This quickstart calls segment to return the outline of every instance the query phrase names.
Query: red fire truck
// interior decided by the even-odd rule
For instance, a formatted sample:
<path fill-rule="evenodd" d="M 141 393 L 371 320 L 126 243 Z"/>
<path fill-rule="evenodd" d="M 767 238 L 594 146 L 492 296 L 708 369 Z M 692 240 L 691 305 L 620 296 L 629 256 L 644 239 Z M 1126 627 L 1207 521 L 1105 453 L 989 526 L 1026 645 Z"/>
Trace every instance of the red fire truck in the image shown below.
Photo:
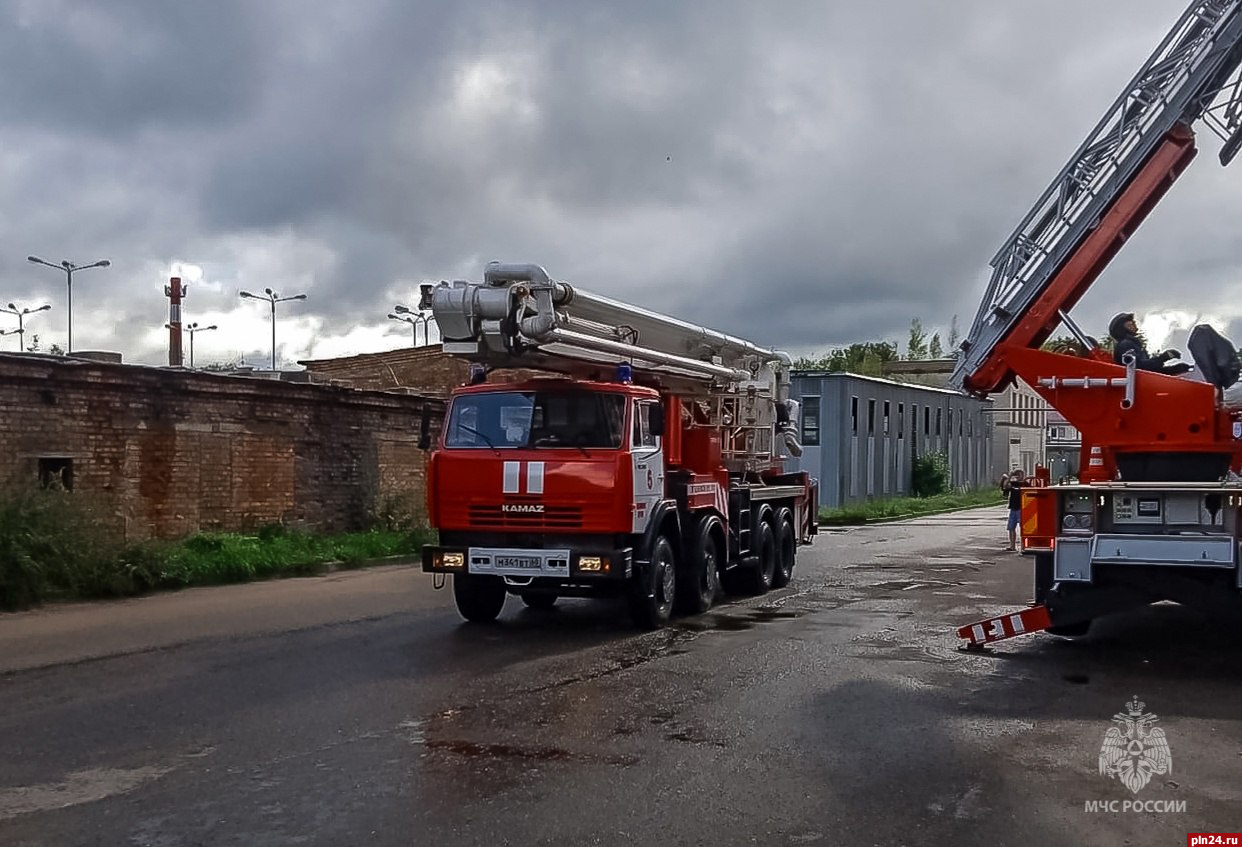
<path fill-rule="evenodd" d="M 1221 136 L 1220 163 L 1227 166 L 1242 144 L 1242 0 L 1194 0 L 995 257 L 990 285 L 961 351 L 953 377 L 954 385 L 979 397 L 998 391 L 1020 377 L 1082 433 L 1081 475 L 1076 484 L 1038 485 L 1023 492 L 1022 549 L 1034 558 L 1034 602 L 1032 607 L 963 626 L 958 633 L 971 647 L 1043 629 L 1060 635 L 1083 635 L 1095 617 L 1167 599 L 1188 604 L 1237 601 L 1242 591 L 1242 483 L 1236 475 L 1242 464 L 1242 409 L 1226 402 L 1225 391 L 1238 381 L 1239 363 L 1235 349 L 1206 324 L 1193 329 L 1187 344 L 1198 371 L 1192 378 L 1147 370 L 1131 353 L 1117 363 L 1068 314 L 1196 155 L 1194 125 L 1204 125 Z M 1041 348 L 1060 325 L 1077 338 L 1080 356 Z"/>
<path fill-rule="evenodd" d="M 788 400 L 789 356 L 725 334 L 600 296 L 553 279 L 539 266 L 490 264 L 481 283 L 457 282 L 424 287 L 422 306 L 434 314 L 446 352 L 472 361 L 470 383 L 453 391 L 435 444 L 424 429 L 424 447 L 429 447 L 428 512 L 440 542 L 424 551 L 423 571 L 451 575 L 456 606 L 467 621 L 494 621 L 510 593 L 535 609 L 551 607 L 559 597 L 624 596 L 636 624 L 651 629 L 666 624 L 675 606 L 692 614 L 706 611 L 724 590 L 758 594 L 790 582 L 799 545 L 809 543 L 817 528 L 817 482 L 804 471 L 786 471 L 783 453 L 798 454 L 795 405 Z M 527 369 L 548 375 L 508 382 L 496 371 Z"/>

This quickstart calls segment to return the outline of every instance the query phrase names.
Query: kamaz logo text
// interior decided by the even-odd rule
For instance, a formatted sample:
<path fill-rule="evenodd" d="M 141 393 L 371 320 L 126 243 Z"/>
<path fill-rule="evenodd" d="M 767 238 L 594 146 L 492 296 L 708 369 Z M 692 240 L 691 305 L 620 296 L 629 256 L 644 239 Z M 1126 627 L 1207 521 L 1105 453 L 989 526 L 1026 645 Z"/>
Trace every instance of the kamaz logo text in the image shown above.
<path fill-rule="evenodd" d="M 507 513 L 525 513 L 534 514 L 543 513 L 545 508 L 543 504 L 502 504 L 502 512 Z"/>

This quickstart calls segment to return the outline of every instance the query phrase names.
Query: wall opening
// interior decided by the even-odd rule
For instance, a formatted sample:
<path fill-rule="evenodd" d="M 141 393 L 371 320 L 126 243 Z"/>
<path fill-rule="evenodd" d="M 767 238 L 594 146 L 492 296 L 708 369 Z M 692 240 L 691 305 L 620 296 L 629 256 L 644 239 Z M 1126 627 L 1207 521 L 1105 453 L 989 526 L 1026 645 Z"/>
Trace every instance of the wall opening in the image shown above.
<path fill-rule="evenodd" d="M 43 488 L 61 489 L 69 491 L 73 490 L 73 459 L 63 457 L 41 457 L 38 461 L 38 472 L 40 484 Z"/>

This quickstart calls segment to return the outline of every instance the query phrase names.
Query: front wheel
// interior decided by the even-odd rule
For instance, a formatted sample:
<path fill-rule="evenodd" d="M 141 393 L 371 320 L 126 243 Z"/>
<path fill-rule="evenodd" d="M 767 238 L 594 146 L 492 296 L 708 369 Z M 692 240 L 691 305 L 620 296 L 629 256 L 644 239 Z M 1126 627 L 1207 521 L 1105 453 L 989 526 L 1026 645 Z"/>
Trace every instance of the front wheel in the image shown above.
<path fill-rule="evenodd" d="M 453 590 L 455 602 L 459 612 L 467 621 L 478 623 L 486 623 L 494 621 L 502 610 L 506 597 L 506 589 L 501 577 L 464 574 L 455 574 L 453 578 Z"/>
<path fill-rule="evenodd" d="M 671 616 L 676 590 L 675 559 L 672 546 L 662 534 L 655 541 L 652 547 L 650 562 L 634 585 L 630 600 L 630 613 L 634 624 L 645 629 L 657 629 L 667 624 Z"/>

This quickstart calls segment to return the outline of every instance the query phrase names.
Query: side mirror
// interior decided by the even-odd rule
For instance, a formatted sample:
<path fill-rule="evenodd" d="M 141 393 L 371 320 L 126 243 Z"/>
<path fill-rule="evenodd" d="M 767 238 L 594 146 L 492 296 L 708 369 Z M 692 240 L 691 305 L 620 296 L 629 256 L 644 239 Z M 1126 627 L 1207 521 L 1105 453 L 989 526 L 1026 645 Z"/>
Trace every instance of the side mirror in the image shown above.
<path fill-rule="evenodd" d="M 658 404 L 651 407 L 649 417 L 649 424 L 652 434 L 657 437 L 663 437 L 665 433 L 665 415 L 663 405 Z"/>
<path fill-rule="evenodd" d="M 420 425 L 420 434 L 418 443 L 418 447 L 424 451 L 429 450 L 431 445 L 430 430 L 430 417 L 428 407 L 424 404 L 422 410 Z"/>

